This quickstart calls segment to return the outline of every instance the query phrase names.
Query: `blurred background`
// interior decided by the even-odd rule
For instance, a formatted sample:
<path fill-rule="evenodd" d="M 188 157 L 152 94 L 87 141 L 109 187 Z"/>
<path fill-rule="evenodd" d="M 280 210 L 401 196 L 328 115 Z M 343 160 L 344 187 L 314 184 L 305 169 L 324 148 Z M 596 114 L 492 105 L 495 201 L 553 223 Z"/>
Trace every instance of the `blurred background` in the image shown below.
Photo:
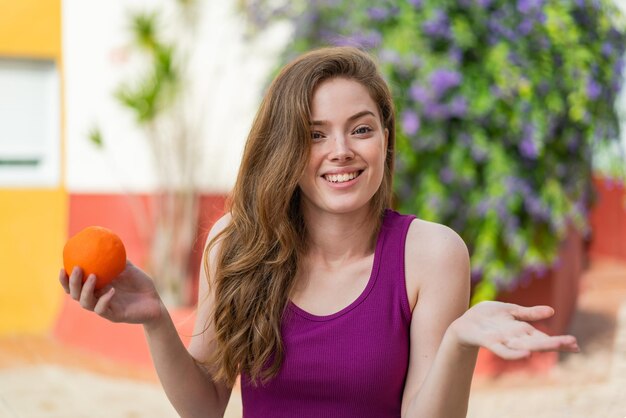
<path fill-rule="evenodd" d="M 484 350 L 479 355 L 470 406 L 470 417 L 621 417 L 626 415 L 626 255 L 626 98 L 622 93 L 626 41 L 625 0 L 369 0 L 272 1 L 268 0 L 130 0 L 107 2 L 68 0 L 0 0 L 0 337 L 0 417 L 176 417 L 158 384 L 140 326 L 111 324 L 81 309 L 65 296 L 57 281 L 64 241 L 89 224 L 113 229 L 125 242 L 128 258 L 152 274 L 186 342 L 191 334 L 200 258 L 207 231 L 220 215 L 235 179 L 247 133 L 264 90 L 279 67 L 300 53 L 322 45 L 354 45 L 375 55 L 394 95 L 397 114 L 395 202 L 397 210 L 451 226 L 467 241 L 472 261 L 472 303 L 494 299 L 524 304 L 550 304 L 558 314 L 538 325 L 548 333 L 572 333 L 579 338 L 583 352 L 576 355 L 538 354 L 525 361 L 503 362 Z M 226 416 L 241 417 L 240 393 L 236 386 Z"/>

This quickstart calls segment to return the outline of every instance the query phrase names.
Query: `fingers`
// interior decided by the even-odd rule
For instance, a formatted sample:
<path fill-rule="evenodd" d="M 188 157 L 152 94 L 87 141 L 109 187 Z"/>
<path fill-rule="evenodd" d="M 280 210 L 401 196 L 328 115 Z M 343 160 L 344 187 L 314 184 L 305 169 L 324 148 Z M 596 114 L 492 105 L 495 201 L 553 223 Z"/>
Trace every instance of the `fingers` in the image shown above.
<path fill-rule="evenodd" d="M 523 351 L 528 353 L 533 352 L 562 351 L 573 352 L 579 352 L 580 350 L 577 343 L 576 338 L 570 335 L 549 336 L 538 331 L 536 334 L 518 338 L 513 338 L 500 343 L 513 350 Z"/>
<path fill-rule="evenodd" d="M 82 288 L 80 295 L 79 302 L 82 307 L 87 310 L 94 310 L 97 301 L 94 294 L 95 287 L 96 281 L 96 276 L 92 274 L 88 276 L 88 277 Z"/>
<path fill-rule="evenodd" d="M 70 294 L 69 283 L 69 278 L 66 273 L 64 268 L 62 268 L 59 273 L 59 281 L 61 284 L 66 294 Z"/>
<path fill-rule="evenodd" d="M 75 300 L 79 302 L 84 309 L 92 311 L 95 307 L 98 300 L 95 294 L 96 276 L 92 274 L 88 276 L 86 281 L 83 284 L 83 273 L 81 267 L 75 267 L 70 276 L 66 281 L 64 272 L 60 273 L 59 279 L 65 290 Z"/>
<path fill-rule="evenodd" d="M 523 321 L 536 321 L 549 318 L 554 315 L 555 311 L 552 307 L 543 305 L 529 307 L 519 306 L 515 305 L 511 313 L 516 319 Z"/>
<path fill-rule="evenodd" d="M 70 275 L 69 280 L 69 291 L 71 297 L 75 300 L 79 301 L 82 288 L 82 283 L 83 273 L 81 267 L 74 267 Z"/>
<path fill-rule="evenodd" d="M 523 350 L 512 348 L 508 346 L 503 342 L 501 342 L 488 347 L 487 348 L 495 354 L 502 358 L 506 360 L 517 360 L 526 358 L 530 356 L 531 352 L 527 350 Z"/>
<path fill-rule="evenodd" d="M 111 287 L 109 290 L 98 299 L 93 310 L 97 315 L 103 316 L 107 311 L 109 307 L 109 303 L 115 292 L 115 288 Z"/>
<path fill-rule="evenodd" d="M 569 352 L 580 352 L 580 348 L 577 344 L 575 337 L 567 335 L 567 336 L 546 337 L 540 341 L 529 342 L 521 339 L 497 343 L 488 347 L 487 348 L 495 354 L 504 359 L 509 360 L 517 360 L 527 358 L 534 352 L 560 351 Z"/>

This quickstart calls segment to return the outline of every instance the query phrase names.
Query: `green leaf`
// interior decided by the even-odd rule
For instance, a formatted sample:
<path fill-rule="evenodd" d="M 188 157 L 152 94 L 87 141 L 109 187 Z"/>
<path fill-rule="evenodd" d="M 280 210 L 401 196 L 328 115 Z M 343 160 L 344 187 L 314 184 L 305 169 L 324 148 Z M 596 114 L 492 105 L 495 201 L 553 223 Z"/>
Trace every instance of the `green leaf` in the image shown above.
<path fill-rule="evenodd" d="M 96 126 L 93 126 L 90 130 L 88 134 L 88 138 L 90 142 L 98 148 L 102 149 L 104 145 L 103 142 L 102 134 L 100 128 Z"/>

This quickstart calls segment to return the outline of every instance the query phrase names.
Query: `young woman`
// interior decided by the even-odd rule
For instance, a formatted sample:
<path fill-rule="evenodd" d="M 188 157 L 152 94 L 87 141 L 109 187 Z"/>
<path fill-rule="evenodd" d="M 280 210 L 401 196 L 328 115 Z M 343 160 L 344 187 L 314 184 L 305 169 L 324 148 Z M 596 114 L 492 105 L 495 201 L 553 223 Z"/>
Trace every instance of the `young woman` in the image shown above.
<path fill-rule="evenodd" d="M 537 350 L 579 351 L 573 336 L 547 336 L 528 323 L 551 316 L 554 310 L 546 306 L 526 307 L 495 302 L 481 303 L 468 310 L 470 265 L 467 247 L 459 236 L 449 228 L 390 210 L 395 132 L 394 110 L 389 91 L 370 56 L 354 48 L 329 48 L 309 52 L 283 68 L 268 90 L 251 130 L 227 214 L 214 225 L 207 239 L 194 338 L 185 349 L 150 278 L 129 262 L 125 271 L 106 289 L 94 293 L 94 276 L 83 285 L 79 267 L 68 278 L 62 270 L 60 280 L 65 290 L 84 307 L 112 321 L 143 324 L 157 372 L 171 402 L 182 417 L 223 417 L 235 379 L 240 375 L 244 417 L 409 417 L 450 418 L 466 416 L 470 387 L 478 349 L 482 345 L 505 359 L 520 359 Z"/>

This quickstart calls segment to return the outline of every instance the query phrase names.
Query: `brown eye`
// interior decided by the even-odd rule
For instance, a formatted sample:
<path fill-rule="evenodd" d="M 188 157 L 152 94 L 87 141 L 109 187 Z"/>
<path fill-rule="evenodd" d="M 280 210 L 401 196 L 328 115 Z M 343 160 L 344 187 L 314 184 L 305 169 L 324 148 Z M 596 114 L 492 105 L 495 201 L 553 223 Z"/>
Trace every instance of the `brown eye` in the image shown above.
<path fill-rule="evenodd" d="M 366 126 L 364 126 L 357 128 L 354 132 L 354 134 L 361 135 L 367 134 L 368 133 L 372 131 L 372 129 Z"/>
<path fill-rule="evenodd" d="M 319 140 L 323 138 L 323 135 L 319 132 L 316 131 L 311 133 L 311 138 L 314 140 Z"/>

